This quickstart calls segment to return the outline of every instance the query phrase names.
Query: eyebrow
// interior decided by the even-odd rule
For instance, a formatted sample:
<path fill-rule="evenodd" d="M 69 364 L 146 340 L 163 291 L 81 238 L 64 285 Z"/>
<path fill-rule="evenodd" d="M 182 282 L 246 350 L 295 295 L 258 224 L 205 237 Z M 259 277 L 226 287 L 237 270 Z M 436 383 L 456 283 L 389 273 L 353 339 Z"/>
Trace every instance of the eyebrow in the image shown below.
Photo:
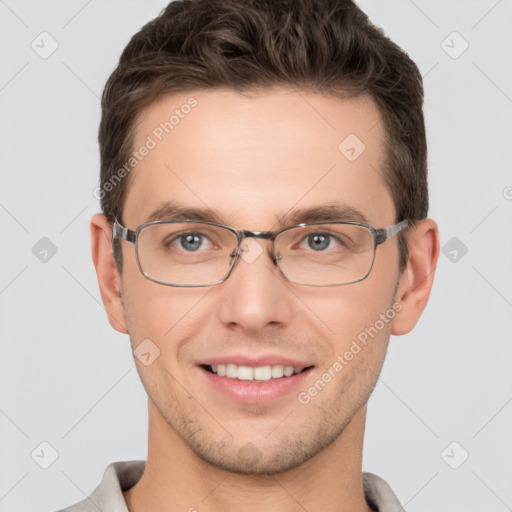
<path fill-rule="evenodd" d="M 305 223 L 347 221 L 357 222 L 369 224 L 368 218 L 359 210 L 348 205 L 338 204 L 330 204 L 308 208 L 294 209 L 280 217 L 278 221 L 280 225 L 292 225 Z"/>
<path fill-rule="evenodd" d="M 160 205 L 148 215 L 145 222 L 149 222 L 165 220 L 188 219 L 209 222 L 222 223 L 222 219 L 210 209 L 206 208 L 192 208 L 183 206 L 173 202 L 168 201 Z"/>
<path fill-rule="evenodd" d="M 284 214 L 276 216 L 276 224 L 281 227 L 305 223 L 347 221 L 357 222 L 369 224 L 368 218 L 359 210 L 348 205 L 340 204 L 328 204 L 326 205 L 296 209 L 292 209 Z M 220 215 L 208 208 L 190 208 L 168 200 L 167 202 L 161 204 L 148 215 L 145 222 L 150 222 L 162 220 L 169 220 L 186 219 L 224 224 L 225 222 Z"/>

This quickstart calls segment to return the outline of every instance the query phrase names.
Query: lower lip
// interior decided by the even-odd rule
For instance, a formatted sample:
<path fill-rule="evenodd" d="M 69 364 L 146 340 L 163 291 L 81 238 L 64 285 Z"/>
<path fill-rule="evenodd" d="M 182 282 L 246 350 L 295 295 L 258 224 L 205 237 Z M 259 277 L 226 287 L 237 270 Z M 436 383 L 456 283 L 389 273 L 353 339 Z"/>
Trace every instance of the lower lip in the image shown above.
<path fill-rule="evenodd" d="M 226 377 L 222 377 L 210 372 L 201 366 L 200 369 L 213 387 L 237 402 L 249 404 L 262 404 L 271 402 L 284 396 L 296 388 L 302 383 L 313 368 L 309 368 L 293 376 L 276 379 L 272 379 L 268 381 L 245 381 Z"/>

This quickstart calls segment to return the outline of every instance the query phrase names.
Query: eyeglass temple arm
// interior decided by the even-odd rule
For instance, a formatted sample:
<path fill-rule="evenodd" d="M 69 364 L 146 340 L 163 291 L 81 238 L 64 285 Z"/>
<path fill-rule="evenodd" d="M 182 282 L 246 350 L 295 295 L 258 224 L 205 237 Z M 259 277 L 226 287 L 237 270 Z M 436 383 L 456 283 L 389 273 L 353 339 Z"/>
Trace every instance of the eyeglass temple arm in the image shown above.
<path fill-rule="evenodd" d="M 115 240 L 117 238 L 121 238 L 121 239 L 132 243 L 136 243 L 136 233 L 128 228 L 122 226 L 116 219 L 113 224 L 112 231 L 113 237 L 112 235 L 112 240 Z"/>
<path fill-rule="evenodd" d="M 376 243 L 377 245 L 381 244 L 390 238 L 394 236 L 404 229 L 409 225 L 409 221 L 406 219 L 397 224 L 389 227 L 376 230 Z"/>

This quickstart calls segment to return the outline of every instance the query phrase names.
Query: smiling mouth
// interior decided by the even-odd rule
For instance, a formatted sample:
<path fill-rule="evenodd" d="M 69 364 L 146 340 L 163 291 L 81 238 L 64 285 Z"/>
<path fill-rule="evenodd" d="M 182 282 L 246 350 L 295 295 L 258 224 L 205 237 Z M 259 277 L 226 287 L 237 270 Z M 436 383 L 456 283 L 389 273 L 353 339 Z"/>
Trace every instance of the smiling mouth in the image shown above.
<path fill-rule="evenodd" d="M 207 365 L 203 365 L 204 369 L 220 377 L 225 377 L 230 379 L 243 381 L 262 382 L 273 380 L 288 378 L 308 370 L 313 366 L 305 367 L 295 367 L 280 365 L 271 365 L 255 367 L 239 365 L 228 363 L 230 364 Z"/>

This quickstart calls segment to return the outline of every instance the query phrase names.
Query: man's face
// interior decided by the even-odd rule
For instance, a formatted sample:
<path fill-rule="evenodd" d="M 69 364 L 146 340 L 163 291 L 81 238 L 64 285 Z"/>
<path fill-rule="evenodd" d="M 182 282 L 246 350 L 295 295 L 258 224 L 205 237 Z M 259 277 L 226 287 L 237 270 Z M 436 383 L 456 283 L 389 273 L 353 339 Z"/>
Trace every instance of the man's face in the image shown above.
<path fill-rule="evenodd" d="M 286 281 L 268 255 L 269 241 L 257 240 L 263 251 L 241 259 L 227 281 L 215 286 L 195 288 L 162 286 L 145 278 L 138 269 L 133 245 L 123 242 L 122 288 L 125 316 L 133 348 L 148 339 L 160 349 L 160 355 L 147 367 L 136 359 L 138 370 L 150 400 L 150 413 L 153 423 L 180 437 L 196 455 L 218 467 L 237 472 L 273 473 L 299 466 L 336 440 L 358 411 L 362 411 L 375 384 L 384 359 L 392 322 L 377 322 L 392 306 L 399 277 L 397 237 L 378 247 L 372 271 L 364 281 L 330 288 L 299 285 Z M 225 224 L 240 230 L 275 230 L 298 212 L 327 206 L 350 207 L 363 213 L 371 224 L 378 228 L 395 224 L 395 210 L 390 193 L 381 178 L 384 129 L 376 104 L 368 97 L 343 100 L 277 89 L 244 96 L 223 89 L 167 97 L 143 111 L 136 127 L 134 149 L 145 144 L 149 135 L 159 143 L 134 169 L 123 212 L 123 224 L 132 229 L 146 222 L 151 214 L 167 202 L 186 209 L 211 210 Z M 249 366 L 281 365 L 307 369 L 290 377 L 255 383 L 211 374 L 206 365 L 238 363 Z M 193 95 L 198 104 L 158 142 L 153 131 Z M 356 354 L 352 344 L 360 333 L 373 326 L 372 335 Z M 352 134 L 351 143 L 340 152 L 339 144 Z M 354 134 L 365 145 L 354 147 Z M 353 357 L 349 360 L 343 355 L 352 348 Z M 342 369 L 332 366 L 343 357 Z M 307 391 L 319 381 L 316 393 Z M 250 250 L 258 250 L 256 243 L 250 243 Z M 313 220 L 359 220 L 349 218 Z M 330 370 L 331 378 L 321 377 Z"/>

